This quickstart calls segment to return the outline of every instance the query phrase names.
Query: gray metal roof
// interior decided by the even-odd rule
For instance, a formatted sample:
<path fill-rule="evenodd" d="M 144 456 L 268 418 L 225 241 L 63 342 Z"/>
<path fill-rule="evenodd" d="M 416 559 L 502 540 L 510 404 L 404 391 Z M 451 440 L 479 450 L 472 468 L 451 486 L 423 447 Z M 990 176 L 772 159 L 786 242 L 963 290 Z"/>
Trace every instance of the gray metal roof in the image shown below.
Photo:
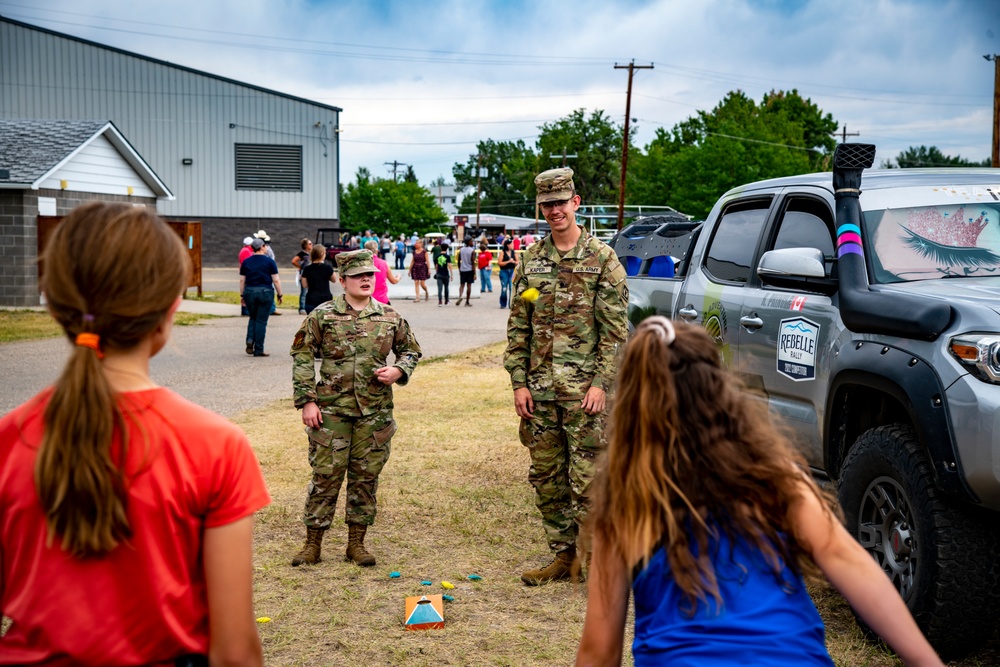
<path fill-rule="evenodd" d="M 96 134 L 106 125 L 108 121 L 32 120 L 0 120 L 0 169 L 9 169 L 10 175 L 6 182 L 30 185 L 43 176 Z"/>
<path fill-rule="evenodd" d="M 99 43 L 19 21 L 0 15 L 0 22 L 4 22 L 100 48 L 109 51 L 126 55 L 179 70 L 241 86 L 250 89 L 338 112 L 342 112 L 341 108 L 269 89 L 188 67 Z"/>
<path fill-rule="evenodd" d="M 152 169 L 110 121 L 71 120 L 0 119 L 0 170 L 9 170 L 8 178 L 0 179 L 0 189 L 37 189 L 40 182 L 58 167 L 60 167 L 97 136 L 104 135 L 119 152 L 123 158 L 159 197 L 170 199 L 175 197 Z"/>

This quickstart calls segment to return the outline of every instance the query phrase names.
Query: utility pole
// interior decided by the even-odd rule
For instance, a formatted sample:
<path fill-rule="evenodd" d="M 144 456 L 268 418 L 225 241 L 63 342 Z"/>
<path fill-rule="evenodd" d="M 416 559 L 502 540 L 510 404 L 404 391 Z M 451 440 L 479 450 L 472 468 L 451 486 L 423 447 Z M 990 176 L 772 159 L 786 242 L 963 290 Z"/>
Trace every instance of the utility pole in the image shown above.
<path fill-rule="evenodd" d="M 639 69 L 653 69 L 653 64 L 646 66 L 636 66 L 633 59 L 627 66 L 615 64 L 614 69 L 628 69 L 628 85 L 624 129 L 619 200 L 617 224 L 617 229 L 621 230 L 623 225 L 626 179 L 629 137 L 630 105 L 634 70 Z"/>
<path fill-rule="evenodd" d="M 479 153 L 477 161 L 477 182 L 476 215 L 476 229 L 478 232 L 480 225 L 481 188 L 482 163 L 484 157 L 482 153 Z"/>
<path fill-rule="evenodd" d="M 982 56 L 988 61 L 993 61 L 995 66 L 994 96 L 993 111 L 992 155 L 991 159 L 992 167 L 996 168 L 1000 167 L 1000 54 L 993 54 L 992 56 L 988 55 Z"/>
<path fill-rule="evenodd" d="M 575 154 L 567 154 L 567 148 L 564 146 L 562 157 L 562 166 L 564 169 L 567 165 L 567 158 L 575 158 L 579 157 Z"/>
<path fill-rule="evenodd" d="M 393 162 L 385 162 L 384 165 L 391 165 L 394 183 L 397 182 L 397 172 L 399 167 L 406 166 L 411 166 L 411 165 L 394 160 Z"/>
<path fill-rule="evenodd" d="M 845 123 L 840 133 L 841 137 L 841 143 L 846 143 L 846 138 L 849 136 L 860 136 L 859 132 L 847 133 L 847 127 L 846 123 Z M 832 135 L 837 136 L 838 132 L 834 132 Z"/>

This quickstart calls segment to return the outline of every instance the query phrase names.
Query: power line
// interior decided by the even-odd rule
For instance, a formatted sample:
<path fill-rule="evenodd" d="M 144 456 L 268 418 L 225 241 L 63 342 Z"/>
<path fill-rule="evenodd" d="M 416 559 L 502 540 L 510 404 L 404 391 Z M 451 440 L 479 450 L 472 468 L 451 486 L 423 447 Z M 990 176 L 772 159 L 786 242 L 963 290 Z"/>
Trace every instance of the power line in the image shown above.
<path fill-rule="evenodd" d="M 477 145 L 483 138 L 473 139 L 475 140 L 439 142 L 402 142 L 361 140 L 341 139 L 342 143 L 374 144 L 377 145 L 397 145 L 420 146 L 447 145 Z M 535 139 L 539 135 L 531 135 L 529 136 L 517 137 L 506 139 L 495 139 L 496 142 L 503 142 L 530 139 Z"/>
<path fill-rule="evenodd" d="M 225 45 L 240 48 L 261 49 L 359 59 L 478 65 L 516 66 L 537 65 L 541 60 L 552 66 L 591 66 L 606 65 L 608 58 L 571 56 L 554 56 L 452 51 L 439 49 L 424 49 L 302 39 L 189 27 L 92 15 L 78 12 L 59 11 L 60 14 L 107 21 L 250 39 L 363 49 L 371 51 L 392 51 L 412 54 L 421 53 L 430 55 L 424 58 L 384 55 L 376 53 L 354 53 L 264 45 L 259 43 L 247 44 L 130 30 L 99 25 L 82 25 L 78 22 L 64 21 L 41 17 L 19 17 L 26 19 L 122 33 Z M 723 72 L 656 61 L 655 64 L 672 72 L 675 76 L 740 85 L 754 79 L 764 85 L 779 83 L 802 87 L 904 95 L 919 97 L 946 95 L 953 100 L 946 102 L 918 102 L 822 93 L 828 97 L 902 104 L 921 104 L 947 106 L 981 106 L 977 104 L 953 102 L 954 97 L 982 98 L 982 95 L 958 93 L 913 93 L 905 91 L 878 90 L 828 84 L 807 83 L 729 72 Z M 0 5 L 50 13 L 56 11 L 16 3 L 0 2 Z M 461 58 L 491 58 L 511 60 L 462 60 Z M 674 100 L 664 100 L 672 103 L 685 104 Z"/>
<path fill-rule="evenodd" d="M 257 51 L 269 51 L 354 59 L 399 62 L 419 62 L 432 64 L 509 66 L 538 66 L 540 60 L 534 56 L 509 56 L 513 60 L 485 59 L 471 59 L 455 52 L 454 57 L 419 57 L 412 55 L 392 55 L 366 54 L 255 43 L 245 43 L 189 36 L 175 36 L 158 33 L 97 25 L 85 25 L 72 21 L 62 21 L 55 19 L 35 18 L 34 20 L 49 23 L 61 24 L 119 33 L 173 40 L 210 44 L 214 46 L 226 46 Z M 586 62 L 561 61 L 557 58 L 549 58 L 548 66 L 571 67 L 594 67 L 600 63 Z"/>
<path fill-rule="evenodd" d="M 716 81 L 739 83 L 754 80 L 764 84 L 782 83 L 797 86 L 807 86 L 813 88 L 829 88 L 849 91 L 922 96 L 932 95 L 936 96 L 959 97 L 982 98 L 982 94 L 944 93 L 918 93 L 907 91 L 899 91 L 880 89 L 871 89 L 829 84 L 809 83 L 796 82 L 792 81 L 730 72 L 722 72 L 700 68 L 695 68 L 659 62 L 655 64 L 669 70 L 680 70 L 714 77 Z M 699 77 L 691 75 L 682 75 L 695 78 Z M 661 71 L 656 74 L 667 74 Z"/>
<path fill-rule="evenodd" d="M 525 57 L 524 54 L 503 54 L 484 52 L 467 52 L 438 49 L 426 49 L 352 43 L 323 40 L 306 40 L 298 38 L 275 37 L 274 35 L 266 35 L 181 26 L 154 22 L 140 21 L 59 10 L 50 10 L 29 5 L 0 1 L 0 5 L 25 9 L 93 19 L 100 21 L 112 21 L 123 23 L 230 36 L 293 42 L 297 44 L 308 43 L 326 46 L 333 46 L 379 50 L 449 55 L 489 57 Z M 531 60 L 550 59 L 558 61 L 590 61 L 595 64 L 605 64 L 608 58 L 569 56 L 531 55 Z M 36 20 L 66 23 L 70 22 L 40 17 L 31 20 Z M 101 28 L 101 26 L 83 26 L 94 28 Z"/>
<path fill-rule="evenodd" d="M 702 130 L 698 133 L 709 136 L 714 136 L 748 142 L 792 149 L 821 153 L 824 152 L 815 148 L 791 145 L 739 136 Z M 657 124 L 661 127 L 667 127 L 664 123 L 655 120 L 641 118 L 637 120 L 644 122 L 653 123 Z"/>
<path fill-rule="evenodd" d="M 364 101 L 454 101 L 477 100 L 551 98 L 614 95 L 619 95 L 623 91 L 589 91 L 591 92 L 529 95 L 502 95 L 480 96 L 453 96 L 431 97 L 347 97 L 325 98 L 312 98 L 317 100 Z"/>

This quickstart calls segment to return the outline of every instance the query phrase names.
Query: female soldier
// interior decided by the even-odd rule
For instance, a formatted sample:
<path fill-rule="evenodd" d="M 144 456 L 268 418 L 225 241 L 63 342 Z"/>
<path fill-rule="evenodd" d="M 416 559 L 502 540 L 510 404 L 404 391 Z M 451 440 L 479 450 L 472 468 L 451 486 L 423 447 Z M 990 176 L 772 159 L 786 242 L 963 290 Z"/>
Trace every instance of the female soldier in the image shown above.
<path fill-rule="evenodd" d="M 305 546 L 292 559 L 293 566 L 320 562 L 322 537 L 331 524 L 342 480 L 347 477 L 346 522 L 350 528 L 346 559 L 364 567 L 377 564 L 364 547 L 365 531 L 375 521 L 378 477 L 390 453 L 390 440 L 397 428 L 392 413 L 392 383 L 406 384 L 422 353 L 406 322 L 396 310 L 372 298 L 376 271 L 371 252 L 360 250 L 337 254 L 336 259 L 344 293 L 317 307 L 306 317 L 292 344 L 294 400 L 309 434 L 309 458 L 313 472 L 305 506 L 304 521 L 307 531 Z M 321 379 L 316 383 L 314 356 L 322 351 Z M 385 365 L 390 349 L 397 357 L 394 366 Z"/>

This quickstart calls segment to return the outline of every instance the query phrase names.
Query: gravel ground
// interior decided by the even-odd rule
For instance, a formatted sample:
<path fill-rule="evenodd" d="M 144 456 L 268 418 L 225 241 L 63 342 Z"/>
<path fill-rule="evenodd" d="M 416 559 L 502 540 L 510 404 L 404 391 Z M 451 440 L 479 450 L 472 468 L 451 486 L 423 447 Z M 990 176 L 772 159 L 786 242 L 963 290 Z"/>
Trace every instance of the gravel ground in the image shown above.
<path fill-rule="evenodd" d="M 273 356 L 256 359 L 245 354 L 246 319 L 238 316 L 238 307 L 185 300 L 183 310 L 231 316 L 208 320 L 199 325 L 175 328 L 171 342 L 151 363 L 151 373 L 155 381 L 216 412 L 229 416 L 291 396 L 291 361 L 287 351 L 302 319 L 292 311 L 269 319 L 265 348 Z M 390 299 L 410 324 L 422 348 L 425 359 L 454 353 L 504 340 L 508 311 L 498 308 L 498 282 L 494 276 L 495 292 L 480 297 L 478 283 L 473 290 L 473 307 L 437 307 L 435 285 L 432 302 L 413 302 L 413 285 L 405 275 L 399 285 L 391 286 Z M 4 369 L 0 400 L 0 414 L 5 414 L 54 381 L 62 368 L 70 346 L 64 338 L 0 345 L 0 366 Z M 203 276 L 205 291 L 238 289 L 237 269 L 206 269 Z"/>

